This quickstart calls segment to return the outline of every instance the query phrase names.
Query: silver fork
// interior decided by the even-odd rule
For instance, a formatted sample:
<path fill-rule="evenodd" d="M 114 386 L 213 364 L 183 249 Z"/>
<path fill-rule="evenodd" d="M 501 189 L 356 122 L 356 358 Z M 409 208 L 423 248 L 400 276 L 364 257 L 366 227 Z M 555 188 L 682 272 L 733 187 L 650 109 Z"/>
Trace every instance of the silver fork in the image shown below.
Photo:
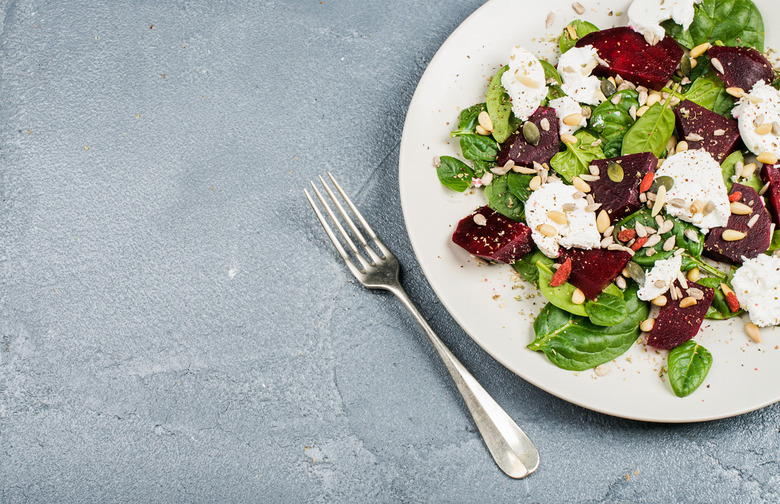
<path fill-rule="evenodd" d="M 495 401 L 437 336 L 410 299 L 399 281 L 400 264 L 395 257 L 380 240 L 332 175 L 328 173 L 330 180 L 371 241 L 366 239 L 323 178 L 319 177 L 325 191 L 348 227 L 361 245 L 359 249 L 313 182 L 311 182 L 312 190 L 353 255 L 347 252 L 308 191 L 304 189 L 306 196 L 325 231 L 350 270 L 361 284 L 370 289 L 378 289 L 390 291 L 402 302 L 422 328 L 439 355 L 458 388 L 488 449 L 497 465 L 511 478 L 524 478 L 536 470 L 539 464 L 539 453 L 533 443 L 514 421 Z"/>

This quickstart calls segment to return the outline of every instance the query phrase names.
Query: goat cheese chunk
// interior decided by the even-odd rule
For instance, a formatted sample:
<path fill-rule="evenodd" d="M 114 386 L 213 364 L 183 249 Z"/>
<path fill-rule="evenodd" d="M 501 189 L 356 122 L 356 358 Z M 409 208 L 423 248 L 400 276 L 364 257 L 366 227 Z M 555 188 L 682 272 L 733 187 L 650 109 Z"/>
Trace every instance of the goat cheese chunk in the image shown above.
<path fill-rule="evenodd" d="M 599 248 L 602 235 L 597 230 L 595 213 L 586 211 L 587 201 L 583 198 L 574 198 L 577 189 L 558 180 L 554 180 L 542 185 L 538 190 L 532 192 L 526 203 L 525 211 L 527 224 L 532 230 L 532 238 L 541 251 L 547 256 L 553 258 L 558 258 L 560 245 L 566 248 L 576 247 L 584 249 Z M 549 217 L 551 211 L 562 212 L 566 217 L 566 224 L 560 224 Z M 549 237 L 539 231 L 542 225 L 549 225 L 555 230 L 555 234 Z"/>
<path fill-rule="evenodd" d="M 578 102 L 593 105 L 597 105 L 606 99 L 600 89 L 600 80 L 596 77 L 591 75 L 592 70 L 599 64 L 596 58 L 598 54 L 596 49 L 590 44 L 583 47 L 574 47 L 566 51 L 561 57 L 558 64 L 558 69 L 563 81 L 561 88 L 566 94 Z"/>
<path fill-rule="evenodd" d="M 732 279 L 734 292 L 741 307 L 747 311 L 752 322 L 761 327 L 765 327 L 780 324 L 780 258 L 761 254 L 755 258 L 745 260 L 742 265 L 735 273 Z"/>
<path fill-rule="evenodd" d="M 554 99 L 549 102 L 549 106 L 555 109 L 556 115 L 558 119 L 559 130 L 559 134 L 572 134 L 587 125 L 584 116 L 579 124 L 571 126 L 563 123 L 563 118 L 575 114 L 581 114 L 582 110 L 581 106 L 572 98 L 568 96 L 565 96 L 560 98 Z"/>
<path fill-rule="evenodd" d="M 721 167 L 708 152 L 703 149 L 696 149 L 681 152 L 668 157 L 664 163 L 655 171 L 655 176 L 670 176 L 674 181 L 672 188 L 667 191 L 665 208 L 667 213 L 697 226 L 705 232 L 712 228 L 726 225 L 731 214 L 727 189 L 723 180 Z M 697 200 L 704 207 L 711 201 L 715 207 L 710 211 L 693 213 L 691 207 Z"/>
<path fill-rule="evenodd" d="M 628 9 L 627 13 L 629 20 L 628 24 L 635 31 L 647 37 L 648 32 L 655 36 L 658 40 L 663 40 L 666 30 L 659 24 L 663 21 L 671 19 L 687 31 L 693 21 L 695 12 L 694 5 L 701 2 L 701 0 L 634 0 Z"/>
<path fill-rule="evenodd" d="M 780 92 L 772 86 L 765 83 L 761 80 L 755 84 L 749 93 L 750 97 L 741 97 L 731 114 L 737 119 L 740 135 L 745 144 L 750 151 L 757 155 L 768 152 L 780 157 L 780 128 L 773 125 L 776 123 L 780 124 Z M 773 124 L 771 132 L 761 135 L 756 132 L 756 128 L 764 124 Z M 753 102 L 750 98 L 752 98 L 759 103 Z"/>
<path fill-rule="evenodd" d="M 641 300 L 650 301 L 660 296 L 668 291 L 680 274 L 682 264 L 682 260 L 681 256 L 673 256 L 667 259 L 656 261 L 650 271 L 646 273 L 644 283 L 638 291 L 637 295 Z"/>
<path fill-rule="evenodd" d="M 514 115 L 520 120 L 525 121 L 533 114 L 547 95 L 546 79 L 543 67 L 537 58 L 529 51 L 517 45 L 512 51 L 507 69 L 501 77 L 501 83 L 509 95 Z"/>

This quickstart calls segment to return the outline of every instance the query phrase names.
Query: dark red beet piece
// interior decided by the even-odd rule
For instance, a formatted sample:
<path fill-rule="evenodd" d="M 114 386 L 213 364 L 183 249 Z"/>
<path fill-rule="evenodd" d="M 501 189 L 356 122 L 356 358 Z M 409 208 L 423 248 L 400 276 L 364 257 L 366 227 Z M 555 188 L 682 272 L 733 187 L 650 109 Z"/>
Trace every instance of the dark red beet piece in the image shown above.
<path fill-rule="evenodd" d="M 503 166 L 509 159 L 513 160 L 516 165 L 529 167 L 533 166 L 534 161 L 542 164 L 548 162 L 559 151 L 558 120 L 554 109 L 547 107 L 539 107 L 529 119 L 539 128 L 540 138 L 538 145 L 534 146 L 528 143 L 525 139 L 520 128 L 509 137 L 503 144 L 497 158 L 498 165 Z M 545 117 L 550 125 L 547 130 L 541 127 L 540 123 Z"/>
<path fill-rule="evenodd" d="M 742 196 L 738 201 L 752 208 L 753 212 L 746 215 L 731 214 L 726 227 L 713 228 L 707 236 L 704 246 L 704 254 L 713 259 L 738 265 L 743 263 L 743 256 L 749 259 L 756 257 L 766 251 L 771 243 L 771 226 L 772 222 L 769 213 L 764 206 L 761 198 L 753 188 L 739 184 L 733 184 L 731 193 L 740 192 Z M 724 229 L 731 229 L 745 233 L 745 238 L 735 241 L 726 241 L 722 239 Z M 758 214 L 758 219 L 751 228 L 747 224 Z"/>
<path fill-rule="evenodd" d="M 773 221 L 776 223 L 780 222 L 780 166 L 776 165 L 764 165 L 761 172 L 763 181 L 770 184 L 765 195 L 768 201 L 768 205 Z"/>
<path fill-rule="evenodd" d="M 616 222 L 628 215 L 637 211 L 641 208 L 642 204 L 639 200 L 639 186 L 645 176 L 648 172 L 654 172 L 657 165 L 658 159 L 651 153 L 647 152 L 608 159 L 594 160 L 591 164 L 598 166 L 600 177 L 597 181 L 589 182 L 595 202 L 600 203 L 609 216 L 612 223 Z M 623 179 L 619 182 L 614 182 L 607 176 L 607 166 L 613 162 L 620 164 L 623 170 Z"/>
<path fill-rule="evenodd" d="M 647 336 L 647 345 L 661 349 L 669 350 L 691 339 L 697 334 L 714 297 L 714 289 L 692 282 L 688 282 L 688 286 L 701 290 L 704 294 L 703 298 L 694 305 L 683 308 L 679 307 L 682 299 L 674 301 L 667 295 L 668 301 L 666 305 L 661 308 L 653 328 Z M 681 288 L 680 283 L 674 282 L 676 287 Z M 687 296 L 683 288 L 683 298 Z"/>
<path fill-rule="evenodd" d="M 452 237 L 452 241 L 466 250 L 473 255 L 487 260 L 505 263 L 511 263 L 520 259 L 529 253 L 533 248 L 533 242 L 531 236 L 532 231 L 526 224 L 514 221 L 505 217 L 487 206 L 482 206 L 460 221 Z M 486 225 L 478 225 L 474 220 L 475 215 L 483 215 L 486 220 Z"/>
<path fill-rule="evenodd" d="M 562 248 L 558 261 L 564 263 L 567 259 L 571 259 L 571 272 L 568 278 L 568 282 L 577 287 L 590 299 L 595 299 L 622 271 L 630 259 L 629 253 L 621 250 L 595 249 L 588 250 L 576 248 L 566 249 Z"/>
<path fill-rule="evenodd" d="M 594 75 L 611 76 L 619 75 L 626 80 L 656 90 L 662 89 L 675 72 L 683 56 L 683 50 L 672 37 L 666 37 L 654 46 L 649 45 L 643 36 L 628 27 L 618 27 L 590 33 L 580 39 L 576 44 L 579 48 L 590 44 L 597 50 L 599 55 L 609 66 L 598 65 L 594 71 Z"/>
<path fill-rule="evenodd" d="M 709 49 L 708 53 L 713 71 L 718 75 L 727 87 L 739 87 L 748 93 L 756 83 L 761 80 L 768 84 L 772 83 L 775 75 L 771 63 L 757 50 L 751 47 L 736 47 L 714 46 Z M 711 62 L 714 57 L 721 63 L 724 71 L 720 73 Z"/>
<path fill-rule="evenodd" d="M 738 122 L 716 113 L 689 100 L 685 100 L 674 110 L 679 137 L 683 139 L 692 134 L 701 136 L 704 140 L 686 140 L 690 149 L 703 149 L 710 153 L 719 164 L 723 162 L 728 155 L 735 150 L 736 145 L 740 138 L 739 133 Z M 716 131 L 724 133 L 719 135 L 715 135 Z"/>

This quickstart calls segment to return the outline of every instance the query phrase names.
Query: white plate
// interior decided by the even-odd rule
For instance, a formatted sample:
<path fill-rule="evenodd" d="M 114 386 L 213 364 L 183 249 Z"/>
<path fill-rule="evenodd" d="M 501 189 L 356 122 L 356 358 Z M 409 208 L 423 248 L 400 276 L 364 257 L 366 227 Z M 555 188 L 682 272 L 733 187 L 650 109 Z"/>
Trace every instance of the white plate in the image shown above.
<path fill-rule="evenodd" d="M 705 383 L 688 398 L 676 398 L 667 381 L 658 376 L 665 363 L 665 353 L 647 349 L 641 343 L 607 365 L 609 372 L 600 378 L 591 370 L 577 373 L 558 369 L 541 353 L 528 350 L 526 346 L 533 338 L 532 322 L 545 302 L 533 286 L 514 280 L 511 266 L 480 266 L 449 239 L 457 221 L 485 202 L 481 190 L 467 195 L 456 193 L 439 184 L 433 164 L 434 155 L 459 155 L 458 142 L 448 139 L 461 109 L 484 100 L 488 80 L 505 63 L 512 46 L 520 44 L 555 63 L 557 38 L 565 24 L 576 18 L 588 20 L 602 28 L 626 24 L 627 0 L 581 1 L 587 13 L 577 17 L 570 0 L 535 2 L 512 0 L 491 0 L 464 21 L 443 44 L 423 75 L 409 107 L 400 150 L 399 175 L 401 201 L 411 243 L 425 275 L 446 308 L 469 335 L 499 362 L 531 383 L 563 399 L 592 410 L 626 418 L 662 422 L 688 422 L 730 417 L 780 401 L 780 330 L 763 329 L 763 344 L 754 343 L 744 334 L 742 318 L 726 322 L 706 320 L 696 339 L 712 352 L 715 361 Z M 767 0 L 756 1 L 766 22 L 780 17 L 780 4 Z M 766 46 L 780 48 L 780 37 L 774 32 L 767 35 Z M 552 10 L 555 14 L 554 26 L 545 30 L 545 19 Z M 523 287 L 512 289 L 519 282 Z"/>

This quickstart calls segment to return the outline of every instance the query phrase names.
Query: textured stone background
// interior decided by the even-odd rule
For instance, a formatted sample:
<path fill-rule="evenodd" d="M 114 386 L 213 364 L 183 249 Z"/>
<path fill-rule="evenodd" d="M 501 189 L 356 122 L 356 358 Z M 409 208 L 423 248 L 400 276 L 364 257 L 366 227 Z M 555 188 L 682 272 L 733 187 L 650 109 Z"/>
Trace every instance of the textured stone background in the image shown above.
<path fill-rule="evenodd" d="M 400 212 L 396 172 L 403 119 L 416 83 L 441 42 L 481 1 L 211 1 L 1 0 L 0 9 L 0 173 L 2 177 L 0 328 L 0 502 L 252 501 L 277 502 L 777 502 L 780 498 L 780 409 L 777 405 L 733 419 L 695 425 L 656 425 L 611 418 L 570 405 L 531 386 L 501 367 L 472 342 L 443 310 L 416 266 Z M 543 458 L 539 471 L 521 482 L 506 478 L 494 465 L 441 364 L 408 314 L 389 295 L 368 293 L 352 281 L 315 222 L 301 191 L 307 181 L 326 170 L 334 171 L 406 266 L 405 282 L 412 297 L 453 350 L 537 443 Z"/>

